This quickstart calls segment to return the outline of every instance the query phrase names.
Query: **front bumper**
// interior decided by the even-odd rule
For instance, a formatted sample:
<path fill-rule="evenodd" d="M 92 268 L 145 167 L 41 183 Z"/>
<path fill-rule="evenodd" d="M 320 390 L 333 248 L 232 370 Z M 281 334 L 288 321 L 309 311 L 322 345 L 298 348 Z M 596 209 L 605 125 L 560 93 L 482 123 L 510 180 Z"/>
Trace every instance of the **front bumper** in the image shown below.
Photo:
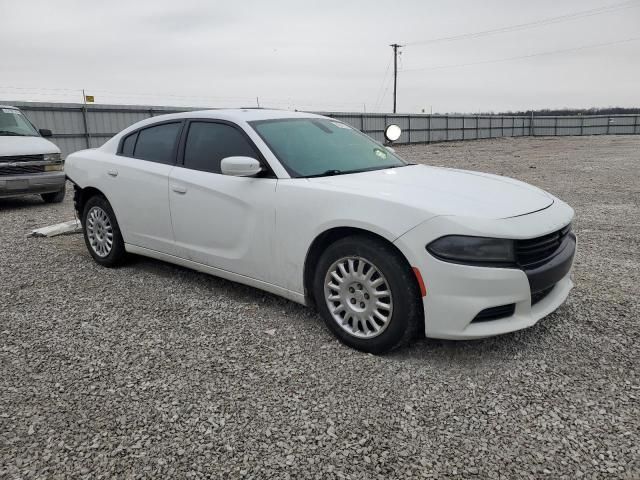
<path fill-rule="evenodd" d="M 37 194 L 57 192 L 63 189 L 65 185 L 66 179 L 64 172 L 46 172 L 34 174 L 9 176 L 0 176 L 0 198 L 29 194 Z"/>
<path fill-rule="evenodd" d="M 532 238 L 556 231 L 568 224 L 573 219 L 573 210 L 562 202 L 556 200 L 552 206 L 542 211 L 514 218 L 497 220 L 467 219 L 456 217 L 436 217 L 423 223 L 399 238 L 395 243 L 409 260 L 412 266 L 420 270 L 426 289 L 426 294 L 423 298 L 426 337 L 452 339 L 476 339 L 511 332 L 531 326 L 558 308 L 566 299 L 573 286 L 570 276 L 575 253 L 575 236 L 571 237 L 570 245 L 555 260 L 534 271 L 526 271 L 515 268 L 494 268 L 462 265 L 445 262 L 430 255 L 425 248 L 428 243 L 444 235 L 470 235 L 520 239 Z M 485 310 L 508 305 L 514 307 L 506 317 L 477 321 L 476 316 Z M 532 294 L 554 287 L 541 300 L 532 302 Z"/>

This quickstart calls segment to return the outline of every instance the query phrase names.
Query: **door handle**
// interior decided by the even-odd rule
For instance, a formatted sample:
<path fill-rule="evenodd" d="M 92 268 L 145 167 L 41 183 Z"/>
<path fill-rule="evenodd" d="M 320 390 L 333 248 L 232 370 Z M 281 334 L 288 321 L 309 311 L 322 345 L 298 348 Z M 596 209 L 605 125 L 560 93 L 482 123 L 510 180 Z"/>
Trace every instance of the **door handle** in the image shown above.
<path fill-rule="evenodd" d="M 109 173 L 107 174 L 113 177 L 116 177 L 118 174 L 119 173 L 115 170 L 110 170 L 106 173 Z"/>
<path fill-rule="evenodd" d="M 172 189 L 175 193 L 182 194 L 186 194 L 187 190 L 186 187 L 174 185 L 173 187 L 172 185 Z"/>

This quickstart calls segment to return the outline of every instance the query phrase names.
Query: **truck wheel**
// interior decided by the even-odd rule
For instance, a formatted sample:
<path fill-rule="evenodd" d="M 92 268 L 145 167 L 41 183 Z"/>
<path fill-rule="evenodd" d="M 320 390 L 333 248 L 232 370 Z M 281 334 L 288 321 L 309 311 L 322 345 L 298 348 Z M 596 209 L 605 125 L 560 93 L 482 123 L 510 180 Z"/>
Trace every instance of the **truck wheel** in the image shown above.
<path fill-rule="evenodd" d="M 66 187 L 63 187 L 63 189 L 57 192 L 47 193 L 41 194 L 41 197 L 45 203 L 60 203 L 64 200 L 66 192 Z"/>

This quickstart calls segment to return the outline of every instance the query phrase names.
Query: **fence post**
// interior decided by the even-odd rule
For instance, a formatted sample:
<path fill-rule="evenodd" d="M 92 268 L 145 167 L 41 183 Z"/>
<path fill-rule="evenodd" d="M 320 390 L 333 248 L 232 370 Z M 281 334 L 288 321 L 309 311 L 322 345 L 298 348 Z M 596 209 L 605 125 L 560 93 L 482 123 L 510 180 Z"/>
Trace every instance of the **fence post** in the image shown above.
<path fill-rule="evenodd" d="M 501 138 L 504 137 L 504 116 L 501 116 Z"/>
<path fill-rule="evenodd" d="M 149 116 L 150 118 L 154 117 L 154 113 L 152 108 L 150 108 L 148 112 L 149 112 Z"/>
<path fill-rule="evenodd" d="M 383 134 L 383 141 L 386 141 L 386 139 L 384 135 L 384 131 L 388 125 L 388 116 L 386 115 L 384 115 L 384 119 Z"/>
<path fill-rule="evenodd" d="M 479 139 L 479 115 L 476 115 L 476 119 L 475 117 L 476 123 L 476 139 Z"/>
<path fill-rule="evenodd" d="M 360 115 L 361 123 L 361 127 L 360 131 L 364 133 L 364 113 Z"/>
<path fill-rule="evenodd" d="M 581 115 L 580 135 L 581 136 L 585 135 L 584 134 L 584 115 Z"/>
<path fill-rule="evenodd" d="M 610 133 L 610 131 L 611 119 L 612 121 L 611 117 L 607 117 L 607 127 L 606 134 L 609 135 Z"/>
<path fill-rule="evenodd" d="M 431 141 L 431 116 L 430 114 L 427 118 L 427 143 L 430 143 Z"/>
<path fill-rule="evenodd" d="M 407 116 L 408 120 L 408 130 L 407 128 L 408 135 L 408 139 L 407 143 L 410 144 L 411 144 L 411 115 L 409 115 Z"/>
<path fill-rule="evenodd" d="M 449 139 L 449 116 L 448 113 L 445 117 L 446 121 L 445 131 L 446 135 L 446 141 L 450 140 Z"/>
<path fill-rule="evenodd" d="M 531 110 L 531 120 L 529 120 L 529 135 L 530 137 L 534 137 L 536 136 L 536 132 L 533 127 L 533 110 Z"/>
<path fill-rule="evenodd" d="M 462 119 L 462 140 L 465 140 L 465 118 L 463 114 Z"/>
<path fill-rule="evenodd" d="M 636 115 L 634 121 L 634 126 L 633 133 L 635 134 L 640 132 L 636 131 L 639 129 L 637 128 L 639 124 L 638 119 L 639 121 L 639 117 L 640 116 Z"/>
<path fill-rule="evenodd" d="M 87 113 L 86 104 L 83 104 L 81 108 L 82 116 L 83 117 L 84 135 L 86 143 L 87 148 L 90 148 L 90 139 L 91 139 L 88 127 L 87 117 Z"/>
<path fill-rule="evenodd" d="M 557 128 L 558 122 L 558 118 L 556 115 L 554 123 L 554 136 L 557 136 Z"/>

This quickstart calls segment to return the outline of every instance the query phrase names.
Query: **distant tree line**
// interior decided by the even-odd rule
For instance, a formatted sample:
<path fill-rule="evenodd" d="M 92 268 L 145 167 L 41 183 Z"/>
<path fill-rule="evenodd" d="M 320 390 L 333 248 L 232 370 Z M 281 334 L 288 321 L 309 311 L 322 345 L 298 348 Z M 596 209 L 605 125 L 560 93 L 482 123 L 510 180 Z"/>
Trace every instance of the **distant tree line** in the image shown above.
<path fill-rule="evenodd" d="M 608 107 L 604 108 L 572 109 L 568 108 L 556 109 L 547 109 L 519 111 L 509 111 L 499 113 L 495 115 L 524 115 L 529 116 L 533 113 L 534 116 L 553 116 L 586 115 L 604 115 L 627 114 L 640 114 L 640 108 L 612 107 Z"/>

